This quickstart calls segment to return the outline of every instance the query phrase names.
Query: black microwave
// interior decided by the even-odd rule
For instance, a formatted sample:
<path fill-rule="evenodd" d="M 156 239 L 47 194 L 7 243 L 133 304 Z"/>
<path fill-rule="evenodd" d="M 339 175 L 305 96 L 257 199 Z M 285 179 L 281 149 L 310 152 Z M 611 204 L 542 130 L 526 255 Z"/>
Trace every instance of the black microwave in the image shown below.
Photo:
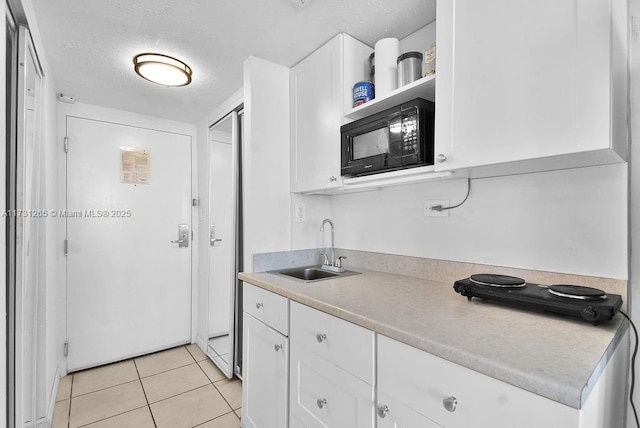
<path fill-rule="evenodd" d="M 349 177 L 359 176 L 413 167 L 434 165 L 434 127 L 435 103 L 423 99 L 417 98 L 375 114 L 341 126 L 341 175 Z"/>

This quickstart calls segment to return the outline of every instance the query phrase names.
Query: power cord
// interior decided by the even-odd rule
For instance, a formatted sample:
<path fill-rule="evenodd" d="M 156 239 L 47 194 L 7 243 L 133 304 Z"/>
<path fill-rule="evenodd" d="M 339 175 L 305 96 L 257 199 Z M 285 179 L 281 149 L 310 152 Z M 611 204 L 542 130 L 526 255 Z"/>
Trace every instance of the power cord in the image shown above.
<path fill-rule="evenodd" d="M 449 210 L 460 207 L 462 205 L 466 202 L 470 194 L 471 186 L 471 178 L 467 178 L 467 185 L 468 183 L 467 193 L 463 201 L 456 205 L 452 206 L 444 207 L 441 205 L 435 205 L 428 208 L 431 210 L 440 212 L 442 211 Z"/>
<path fill-rule="evenodd" d="M 638 332 L 633 322 L 627 314 L 622 311 L 619 311 L 629 322 L 633 330 L 635 338 L 635 343 L 631 361 L 631 381 L 629 397 L 631 405 L 634 415 L 637 427 L 640 428 L 640 423 L 635 405 L 633 401 L 633 396 L 635 384 L 635 362 L 638 351 Z"/>

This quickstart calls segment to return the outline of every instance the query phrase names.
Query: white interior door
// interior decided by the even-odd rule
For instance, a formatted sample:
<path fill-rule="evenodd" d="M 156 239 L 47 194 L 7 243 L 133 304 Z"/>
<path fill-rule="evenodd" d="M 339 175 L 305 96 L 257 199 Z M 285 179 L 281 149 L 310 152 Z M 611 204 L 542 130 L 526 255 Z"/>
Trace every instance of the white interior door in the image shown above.
<path fill-rule="evenodd" d="M 68 152 L 67 157 L 67 335 L 69 346 L 67 365 L 70 371 L 120 360 L 188 342 L 191 335 L 191 136 L 68 116 L 67 121 Z M 135 149 L 139 155 L 135 169 L 141 173 L 140 180 L 144 181 L 144 151 L 149 156 L 148 183 L 123 182 L 121 178 L 123 148 Z M 179 225 L 187 225 L 186 246 L 176 243 Z"/>
<path fill-rule="evenodd" d="M 234 291 L 236 280 L 236 264 L 235 251 L 236 245 L 237 166 L 238 116 L 237 112 L 233 112 L 209 129 L 209 226 L 210 230 L 209 255 L 209 304 L 208 339 L 209 353 L 214 361 L 230 378 L 233 374 L 234 322 Z"/>

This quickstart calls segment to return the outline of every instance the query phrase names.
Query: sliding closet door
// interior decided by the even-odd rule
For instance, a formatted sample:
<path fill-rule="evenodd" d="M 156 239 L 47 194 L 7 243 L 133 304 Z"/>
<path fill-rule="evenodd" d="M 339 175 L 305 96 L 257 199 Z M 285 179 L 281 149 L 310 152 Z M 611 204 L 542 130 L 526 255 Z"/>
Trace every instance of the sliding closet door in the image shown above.
<path fill-rule="evenodd" d="M 38 416 L 43 416 L 46 412 L 43 365 L 44 351 L 43 320 L 44 312 L 43 285 L 44 259 L 44 218 L 34 214 L 44 209 L 43 174 L 43 159 L 41 143 L 41 107 L 42 70 L 28 30 L 21 26 L 18 33 L 17 104 L 15 158 L 15 212 L 11 213 L 15 216 L 15 398 L 15 414 L 17 425 L 36 423 Z"/>

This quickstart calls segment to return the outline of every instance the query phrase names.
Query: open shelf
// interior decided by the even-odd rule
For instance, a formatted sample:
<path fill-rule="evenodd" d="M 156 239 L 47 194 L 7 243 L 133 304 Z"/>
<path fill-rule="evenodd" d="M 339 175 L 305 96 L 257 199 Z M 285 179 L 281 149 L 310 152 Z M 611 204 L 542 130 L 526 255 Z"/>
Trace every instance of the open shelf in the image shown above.
<path fill-rule="evenodd" d="M 374 114 L 402 103 L 417 98 L 423 98 L 430 101 L 435 101 L 435 80 L 436 74 L 424 77 L 393 91 L 383 98 L 376 98 L 359 106 L 347 111 L 344 116 L 356 120 Z"/>

